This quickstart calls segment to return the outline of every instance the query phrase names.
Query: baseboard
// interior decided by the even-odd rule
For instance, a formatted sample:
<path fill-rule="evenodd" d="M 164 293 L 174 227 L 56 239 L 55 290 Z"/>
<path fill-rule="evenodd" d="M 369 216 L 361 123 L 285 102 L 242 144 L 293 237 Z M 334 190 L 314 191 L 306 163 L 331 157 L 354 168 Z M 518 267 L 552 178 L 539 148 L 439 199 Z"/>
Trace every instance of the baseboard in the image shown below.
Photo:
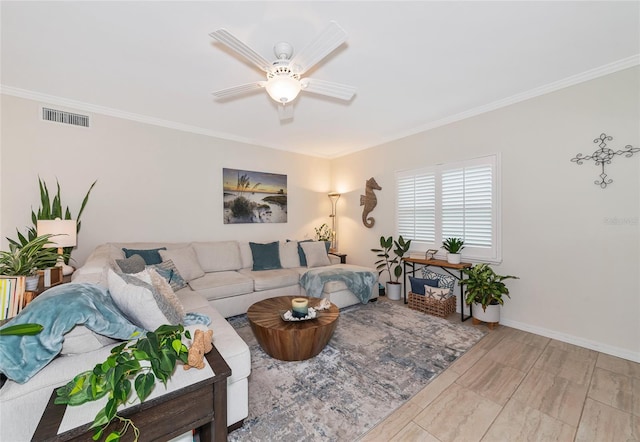
<path fill-rule="evenodd" d="M 524 331 L 530 332 L 539 335 L 600 352 L 625 359 L 631 361 L 640 363 L 640 352 L 634 352 L 629 350 L 607 345 L 597 342 L 539 327 L 534 326 L 527 324 L 501 318 L 500 324 Z"/>

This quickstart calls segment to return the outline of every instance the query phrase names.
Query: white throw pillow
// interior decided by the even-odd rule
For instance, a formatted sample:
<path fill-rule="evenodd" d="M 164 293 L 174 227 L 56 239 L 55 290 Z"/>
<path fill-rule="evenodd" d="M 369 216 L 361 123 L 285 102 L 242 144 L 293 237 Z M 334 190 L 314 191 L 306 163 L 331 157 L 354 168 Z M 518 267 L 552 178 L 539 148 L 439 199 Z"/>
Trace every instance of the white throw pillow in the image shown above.
<path fill-rule="evenodd" d="M 298 253 L 298 241 L 286 241 L 288 242 L 281 241 L 279 247 L 280 256 L 281 264 L 282 268 L 293 268 L 300 267 L 300 259 Z"/>
<path fill-rule="evenodd" d="M 325 266 L 331 265 L 327 252 L 325 243 L 322 241 L 312 241 L 308 242 L 303 242 L 299 243 L 303 250 L 307 261 L 307 267 L 309 268 Z"/>
<path fill-rule="evenodd" d="M 167 324 L 175 325 L 184 318 L 184 309 L 181 314 L 176 311 L 160 292 L 150 285 L 137 278 L 127 275 L 119 275 L 113 269 L 109 269 L 107 278 L 109 291 L 113 300 L 121 311 L 136 325 L 149 331 L 155 331 L 160 325 Z M 154 273 L 161 279 L 154 270 L 149 273 Z"/>
<path fill-rule="evenodd" d="M 196 252 L 193 247 L 189 246 L 184 248 L 168 250 L 159 250 L 160 255 L 164 261 L 168 260 L 172 260 L 178 271 L 185 281 L 189 282 L 190 281 L 202 277 L 205 273 L 199 263 Z"/>
<path fill-rule="evenodd" d="M 440 300 L 444 300 L 450 296 L 450 289 L 445 287 L 439 288 L 433 287 L 425 284 L 425 296 L 429 298 Z"/>

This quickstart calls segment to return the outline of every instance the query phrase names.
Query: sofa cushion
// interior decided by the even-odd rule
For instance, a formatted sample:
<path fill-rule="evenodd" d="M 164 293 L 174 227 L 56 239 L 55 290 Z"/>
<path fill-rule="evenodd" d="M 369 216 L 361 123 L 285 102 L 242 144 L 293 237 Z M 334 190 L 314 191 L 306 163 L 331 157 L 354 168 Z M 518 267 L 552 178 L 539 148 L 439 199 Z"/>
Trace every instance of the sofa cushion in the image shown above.
<path fill-rule="evenodd" d="M 118 274 L 112 269 L 108 269 L 108 279 L 109 291 L 113 300 L 121 311 L 136 325 L 149 331 L 153 331 L 162 324 L 178 324 L 184 317 L 184 311 L 179 304 L 178 298 L 172 299 L 164 287 L 159 290 L 137 278 L 126 274 Z M 152 282 L 157 283 L 161 281 L 171 290 L 166 281 L 151 269 L 150 273 Z"/>
<path fill-rule="evenodd" d="M 205 272 L 200 265 L 195 251 L 193 247 L 189 246 L 183 248 L 171 250 L 160 250 L 160 254 L 163 260 L 171 260 L 174 264 L 185 281 L 190 282 L 190 281 L 204 276 Z"/>
<path fill-rule="evenodd" d="M 140 255 L 144 260 L 147 265 L 151 265 L 161 263 L 162 259 L 159 253 L 160 250 L 166 250 L 166 247 L 160 247 L 162 248 L 144 249 L 134 249 L 122 248 L 125 254 L 125 258 L 129 258 L 134 255 Z"/>
<path fill-rule="evenodd" d="M 194 242 L 192 245 L 196 253 L 200 265 L 205 273 L 222 271 L 235 270 L 242 268 L 242 262 L 240 254 L 240 249 L 237 241 L 217 241 L 215 242 Z"/>
<path fill-rule="evenodd" d="M 279 253 L 279 241 L 268 243 L 258 243 L 250 242 L 249 244 L 252 252 L 253 262 L 252 271 L 258 271 L 280 269 L 282 268 Z"/>
<path fill-rule="evenodd" d="M 282 268 L 296 268 L 300 266 L 300 260 L 298 252 L 298 241 L 288 241 L 286 242 L 280 242 L 280 259 Z"/>
<path fill-rule="evenodd" d="M 145 266 L 147 270 L 154 270 L 167 281 L 170 285 L 174 292 L 183 288 L 187 286 L 186 282 L 177 269 L 174 264 L 172 260 L 166 260 L 159 264 L 149 266 Z"/>
<path fill-rule="evenodd" d="M 76 325 L 75 327 L 65 334 L 60 354 L 64 355 L 79 354 L 90 352 L 101 348 L 108 345 L 112 345 L 120 341 L 99 334 L 92 331 L 83 325 Z"/>
<path fill-rule="evenodd" d="M 143 257 L 139 254 L 135 254 L 127 258 L 121 259 L 116 259 L 115 261 L 117 265 L 123 273 L 131 274 L 135 273 L 139 273 L 145 269 L 146 263 Z"/>
<path fill-rule="evenodd" d="M 331 265 L 330 261 L 327 254 L 327 250 L 324 242 L 318 242 L 314 241 L 312 242 L 305 242 L 300 244 L 304 251 L 307 263 L 307 267 L 311 268 Z"/>
<path fill-rule="evenodd" d="M 189 286 L 203 296 L 208 300 L 251 293 L 254 289 L 254 282 L 251 278 L 236 271 L 224 271 L 222 272 L 215 272 L 207 273 L 201 278 L 189 282 Z"/>
<path fill-rule="evenodd" d="M 248 269 L 243 269 L 238 272 L 252 279 L 254 283 L 254 291 L 260 291 L 285 287 L 299 284 L 299 273 L 294 269 L 277 269 L 261 271 L 252 271 Z"/>

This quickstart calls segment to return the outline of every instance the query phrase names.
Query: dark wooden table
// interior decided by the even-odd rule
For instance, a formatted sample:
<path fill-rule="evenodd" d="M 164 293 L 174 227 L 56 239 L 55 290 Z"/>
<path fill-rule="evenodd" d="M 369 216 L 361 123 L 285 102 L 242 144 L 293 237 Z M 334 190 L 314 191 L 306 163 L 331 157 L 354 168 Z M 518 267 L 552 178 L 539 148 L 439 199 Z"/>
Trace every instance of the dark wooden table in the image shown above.
<path fill-rule="evenodd" d="M 122 417 L 130 418 L 140 430 L 140 441 L 154 441 L 163 442 L 197 428 L 199 432 L 201 441 L 227 441 L 227 379 L 231 374 L 231 370 L 215 347 L 205 356 L 214 373 L 212 377 L 129 408 L 119 413 Z M 67 405 L 54 405 L 56 394 L 54 390 L 33 437 L 32 441 L 90 441 L 94 431 L 89 429 L 91 423 L 57 435 Z M 117 420 L 104 431 L 105 435 L 121 426 Z M 122 440 L 127 441 L 133 440 L 133 431 L 129 429 Z M 183 370 L 178 365 L 177 370 Z"/>
<path fill-rule="evenodd" d="M 280 317 L 282 311 L 291 310 L 291 299 L 302 297 L 285 296 L 266 299 L 258 302 L 248 308 L 247 317 L 255 337 L 265 352 L 274 358 L 285 361 L 296 361 L 305 360 L 315 356 L 322 351 L 334 333 L 339 315 L 339 309 L 333 303 L 328 310 L 319 311 L 316 319 L 304 321 L 285 321 Z M 316 307 L 322 299 L 317 298 L 304 298 L 309 300 L 309 307 Z"/>

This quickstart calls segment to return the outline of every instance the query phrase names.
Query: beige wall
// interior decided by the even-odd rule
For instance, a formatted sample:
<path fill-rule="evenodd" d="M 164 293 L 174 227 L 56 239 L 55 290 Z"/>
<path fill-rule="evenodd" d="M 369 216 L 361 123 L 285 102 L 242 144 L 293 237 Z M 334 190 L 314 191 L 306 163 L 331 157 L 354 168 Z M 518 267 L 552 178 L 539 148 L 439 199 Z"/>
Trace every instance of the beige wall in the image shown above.
<path fill-rule="evenodd" d="M 52 184 L 57 176 L 62 186 L 63 200 L 75 214 L 91 181 L 99 179 L 84 216 L 75 258 L 81 263 L 96 245 L 105 241 L 247 239 L 255 241 L 313 236 L 313 228 L 328 220 L 330 207 L 326 192 L 333 189 L 343 193 L 338 203 L 339 247 L 353 264 L 372 265 L 379 236 L 395 233 L 394 172 L 498 152 L 502 159 L 502 216 L 503 262 L 496 271 L 522 277 L 510 284 L 514 298 L 507 301 L 502 313 L 502 323 L 634 360 L 640 361 L 640 228 L 640 156 L 616 157 L 606 171 L 615 182 L 604 191 L 592 183 L 600 171 L 591 162 L 578 166 L 569 160 L 579 152 L 589 155 L 596 147 L 591 141 L 603 131 L 615 137 L 611 147 L 640 146 L 639 71 L 637 67 L 331 161 L 309 157 L 93 114 L 91 130 L 40 122 L 38 102 L 3 95 L 0 158 L 0 230 L 4 249 L 7 236 L 14 237 L 15 227 L 29 225 L 30 206 L 39 207 L 37 175 Z M 288 174 L 289 220 L 287 224 L 259 225 L 226 225 L 222 223 L 221 169 L 227 167 Z M 371 214 L 377 221 L 372 230 L 362 226 L 359 197 L 364 191 L 365 180 L 374 176 L 383 189 L 377 193 L 378 205 Z"/>
<path fill-rule="evenodd" d="M 2 95 L 1 202 L 0 210 L 2 246 L 6 247 L 6 236 L 15 237 L 15 228 L 30 225 L 30 209 L 39 207 L 38 174 L 55 190 L 56 176 L 61 184 L 63 204 L 68 204 L 73 214 L 77 214 L 83 197 L 92 182 L 98 180 L 83 215 L 77 250 L 71 255 L 81 264 L 96 245 L 109 241 L 169 241 L 214 240 L 233 238 L 258 241 L 312 237 L 316 226 L 329 220 L 330 202 L 326 195 L 330 188 L 330 165 L 328 160 L 233 142 L 96 114 L 92 115 L 91 128 L 81 128 L 41 121 L 39 111 L 43 103 Z M 224 225 L 222 218 L 222 167 L 286 174 L 288 178 L 288 222 L 284 224 L 246 224 Z"/>
<path fill-rule="evenodd" d="M 518 275 L 521 279 L 510 283 L 512 297 L 502 310 L 502 323 L 640 361 L 640 227 L 638 222 L 640 195 L 640 154 L 628 158 L 617 156 L 605 170 L 615 182 L 604 190 L 592 183 L 601 171 L 591 161 L 579 166 L 569 161 L 578 153 L 591 154 L 597 147 L 591 141 L 604 131 L 614 137 L 611 147 L 617 149 L 629 144 L 638 147 L 640 143 L 639 79 L 640 69 L 636 67 L 488 113 L 334 160 L 331 169 L 334 188 L 345 193 L 339 202 L 340 248 L 349 254 L 349 261 L 370 266 L 375 260 L 369 249 L 377 245 L 379 236 L 395 234 L 394 172 L 499 152 L 502 158 L 502 219 L 503 263 L 495 268 L 499 273 Z M 364 190 L 365 180 L 373 176 L 383 189 L 377 193 L 378 204 L 372 215 L 377 221 L 370 230 L 362 226 L 359 196 Z"/>

